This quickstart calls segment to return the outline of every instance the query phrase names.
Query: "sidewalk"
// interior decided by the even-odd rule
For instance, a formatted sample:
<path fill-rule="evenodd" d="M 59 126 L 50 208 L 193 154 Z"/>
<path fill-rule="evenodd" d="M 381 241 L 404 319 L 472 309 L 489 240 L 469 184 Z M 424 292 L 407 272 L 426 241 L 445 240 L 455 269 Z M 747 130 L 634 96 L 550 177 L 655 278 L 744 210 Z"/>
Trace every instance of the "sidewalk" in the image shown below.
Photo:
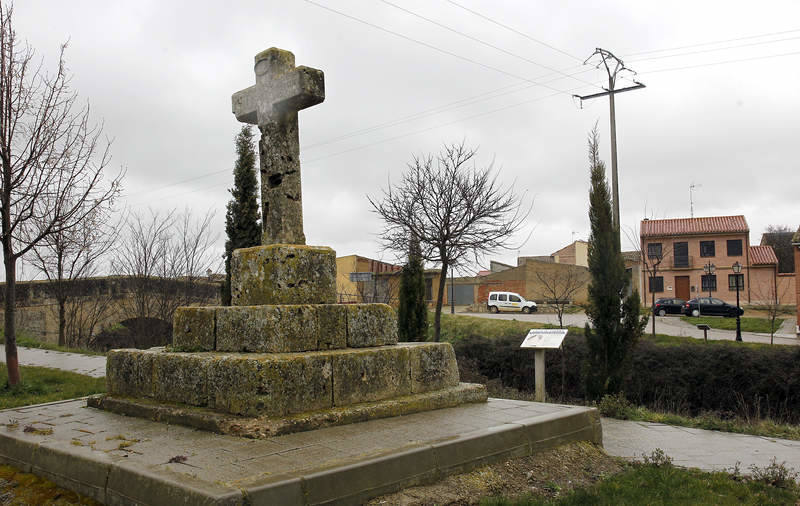
<path fill-rule="evenodd" d="M 800 441 L 796 441 L 765 437 L 673 426 L 655 423 L 619 420 L 607 418 L 602 418 L 604 448 L 609 454 L 620 457 L 641 459 L 643 453 L 648 455 L 657 448 L 662 449 L 679 466 L 699 468 L 708 471 L 730 469 L 740 462 L 740 470 L 747 474 L 751 465 L 762 467 L 769 465 L 772 458 L 776 456 L 777 464 L 785 462 L 788 467 L 800 472 Z"/>
<path fill-rule="evenodd" d="M 20 365 L 25 366 L 35 366 L 59 369 L 99 378 L 105 376 L 106 366 L 106 356 L 95 356 L 23 347 L 18 347 L 18 354 Z M 0 344 L 0 362 L 5 362 L 5 349 L 4 345 Z"/>

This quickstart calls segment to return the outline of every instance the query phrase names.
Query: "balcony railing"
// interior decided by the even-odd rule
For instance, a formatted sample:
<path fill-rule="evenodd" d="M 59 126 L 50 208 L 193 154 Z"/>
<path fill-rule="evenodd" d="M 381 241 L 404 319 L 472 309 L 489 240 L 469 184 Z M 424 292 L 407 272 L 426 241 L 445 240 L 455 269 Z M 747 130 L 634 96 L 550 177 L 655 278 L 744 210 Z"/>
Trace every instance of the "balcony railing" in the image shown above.
<path fill-rule="evenodd" d="M 693 257 L 689 255 L 684 255 L 680 256 L 672 256 L 672 268 L 689 268 L 693 266 Z"/>

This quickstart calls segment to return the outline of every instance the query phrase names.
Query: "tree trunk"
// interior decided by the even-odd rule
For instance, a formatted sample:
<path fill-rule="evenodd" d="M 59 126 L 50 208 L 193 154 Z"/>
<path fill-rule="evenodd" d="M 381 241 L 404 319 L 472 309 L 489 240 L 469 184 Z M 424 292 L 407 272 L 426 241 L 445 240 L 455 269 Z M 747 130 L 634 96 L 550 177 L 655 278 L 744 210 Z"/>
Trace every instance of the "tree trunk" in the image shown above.
<path fill-rule="evenodd" d="M 445 288 L 447 272 L 448 267 L 446 262 L 442 262 L 442 267 L 440 273 L 440 277 L 435 311 L 434 330 L 434 342 L 440 342 L 440 333 L 441 313 L 443 302 L 443 297 Z"/>
<path fill-rule="evenodd" d="M 66 297 L 59 297 L 58 303 L 59 319 L 59 331 L 58 342 L 59 346 L 66 346 L 66 307 L 65 309 Z"/>
<path fill-rule="evenodd" d="M 20 381 L 20 375 L 16 340 L 15 317 L 15 259 L 5 260 L 5 268 L 6 282 L 5 284 L 4 327 L 6 362 L 7 365 L 9 386 L 16 386 Z M 6 258 L 11 257 L 10 253 L 6 252 Z"/>

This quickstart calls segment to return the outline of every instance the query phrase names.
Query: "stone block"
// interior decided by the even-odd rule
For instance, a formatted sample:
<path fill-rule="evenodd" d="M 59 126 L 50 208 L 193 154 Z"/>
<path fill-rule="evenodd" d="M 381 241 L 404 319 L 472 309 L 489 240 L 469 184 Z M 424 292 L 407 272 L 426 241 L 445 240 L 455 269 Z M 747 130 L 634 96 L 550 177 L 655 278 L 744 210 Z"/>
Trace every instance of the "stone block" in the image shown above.
<path fill-rule="evenodd" d="M 288 305 L 242 306 L 220 307 L 217 311 L 217 326 L 216 349 L 220 351 L 274 353 L 312 351 L 312 350 L 342 348 L 346 346 L 346 326 L 345 307 L 341 305 L 310 305 Z"/>
<path fill-rule="evenodd" d="M 397 319 L 394 311 L 388 304 L 353 304 L 347 306 L 347 346 L 355 348 L 388 345 L 397 343 Z"/>
<path fill-rule="evenodd" d="M 450 343 L 403 343 L 401 347 L 408 347 L 410 354 L 410 367 L 411 389 L 412 393 L 421 393 L 459 385 L 459 371 L 454 351 Z"/>
<path fill-rule="evenodd" d="M 324 247 L 281 244 L 268 245 L 234 250 L 231 261 L 231 282 L 232 302 L 234 306 L 285 304 L 331 304 L 336 302 L 336 262 L 334 249 Z"/>
<path fill-rule="evenodd" d="M 180 307 L 176 309 L 173 321 L 173 346 L 180 351 L 213 351 L 215 347 L 216 307 Z"/>
<path fill-rule="evenodd" d="M 333 398 L 334 406 L 343 406 L 356 403 L 381 400 L 411 394 L 409 351 L 407 347 L 392 347 L 339 350 L 331 352 L 333 360 Z"/>
<path fill-rule="evenodd" d="M 107 391 L 111 394 L 127 396 L 153 397 L 153 354 L 145 350 L 125 349 L 109 350 L 107 356 L 106 379 Z"/>
<path fill-rule="evenodd" d="M 195 406 L 208 406 L 208 372 L 210 360 L 207 354 L 187 353 L 175 353 L 157 352 L 152 354 L 153 372 L 153 398 L 163 401 L 180 403 Z"/>
<path fill-rule="evenodd" d="M 332 379 L 330 357 L 323 354 L 309 353 L 305 354 L 261 354 L 249 356 L 244 354 L 227 355 L 214 361 L 209 371 L 210 407 L 216 410 L 243 416 L 283 416 L 288 414 L 331 407 L 332 401 Z"/>

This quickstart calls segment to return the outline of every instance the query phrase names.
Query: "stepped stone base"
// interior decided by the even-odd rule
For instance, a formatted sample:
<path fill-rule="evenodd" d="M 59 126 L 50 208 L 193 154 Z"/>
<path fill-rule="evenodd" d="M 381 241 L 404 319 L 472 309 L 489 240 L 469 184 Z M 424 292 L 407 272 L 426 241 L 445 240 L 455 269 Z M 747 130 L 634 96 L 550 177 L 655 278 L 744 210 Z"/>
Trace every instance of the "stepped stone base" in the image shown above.
<path fill-rule="evenodd" d="M 289 304 L 277 305 L 215 307 L 181 307 L 176 310 L 173 328 L 173 342 L 175 351 L 193 352 L 198 351 L 281 353 L 388 345 L 397 343 L 397 330 L 396 317 L 392 308 L 385 304 Z"/>
<path fill-rule="evenodd" d="M 336 260 L 334 250 L 328 247 L 281 244 L 268 245 L 237 249 L 233 253 L 231 259 L 231 285 L 232 305 L 239 306 L 286 304 L 331 304 L 336 302 Z"/>
<path fill-rule="evenodd" d="M 461 405 L 466 403 L 485 402 L 488 396 L 484 385 L 461 383 L 455 386 L 429 392 L 398 397 L 387 400 L 363 403 L 296 414 L 285 417 L 238 417 L 203 408 L 109 395 L 90 397 L 87 401 L 88 406 L 128 416 L 133 416 L 171 424 L 183 425 L 221 434 L 263 439 L 286 434 L 409 414 Z"/>
<path fill-rule="evenodd" d="M 191 353 L 169 352 L 163 348 L 114 350 L 109 352 L 107 360 L 107 389 L 110 396 L 126 396 L 206 408 L 219 412 L 242 416 L 279 416 L 389 399 L 397 397 L 434 391 L 458 385 L 459 375 L 452 346 L 448 343 L 402 343 L 392 346 L 293 353 L 229 353 L 209 352 Z"/>

